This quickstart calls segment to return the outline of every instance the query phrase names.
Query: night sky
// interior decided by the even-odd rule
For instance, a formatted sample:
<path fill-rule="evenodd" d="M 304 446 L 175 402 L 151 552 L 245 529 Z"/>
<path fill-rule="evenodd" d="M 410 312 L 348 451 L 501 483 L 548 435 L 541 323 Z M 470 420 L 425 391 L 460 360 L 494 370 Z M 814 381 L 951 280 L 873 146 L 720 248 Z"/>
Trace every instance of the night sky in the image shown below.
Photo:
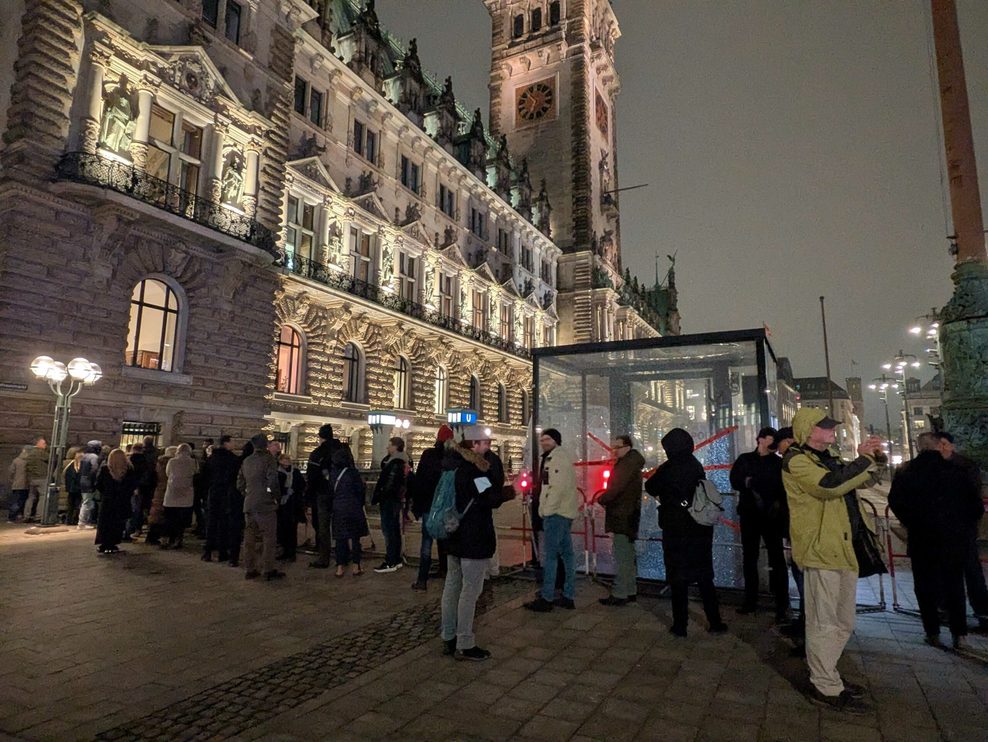
<path fill-rule="evenodd" d="M 677 274 L 684 334 L 770 325 L 775 353 L 791 357 L 796 376 L 825 375 L 818 296 L 826 295 L 833 378 L 858 375 L 868 383 L 899 348 L 922 357 L 925 345 L 907 332 L 914 319 L 950 299 L 952 258 L 948 255 L 949 197 L 941 182 L 942 155 L 929 0 L 687 2 L 683 0 L 620 0 L 613 3 L 622 31 L 615 54 L 623 89 L 617 103 L 618 151 L 621 187 L 647 182 L 650 187 L 622 194 L 622 252 L 625 264 L 641 277 L 654 281 L 655 257 L 678 251 Z M 452 75 L 457 98 L 470 109 L 480 106 L 487 120 L 490 22 L 481 0 L 377 0 L 381 24 L 404 40 L 417 36 L 422 64 L 440 76 Z M 988 188 L 988 13 L 984 0 L 957 0 L 983 201 Z M 884 428 L 880 401 L 866 395 L 866 422 Z"/>

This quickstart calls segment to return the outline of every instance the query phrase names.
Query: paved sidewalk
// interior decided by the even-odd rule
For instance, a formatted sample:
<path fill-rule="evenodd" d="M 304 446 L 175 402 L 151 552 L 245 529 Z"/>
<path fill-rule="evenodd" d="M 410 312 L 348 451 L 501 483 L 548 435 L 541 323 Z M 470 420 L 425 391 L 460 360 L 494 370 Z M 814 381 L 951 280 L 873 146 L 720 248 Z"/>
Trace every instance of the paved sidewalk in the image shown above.
<path fill-rule="evenodd" d="M 867 686 L 874 712 L 856 718 L 814 708 L 800 694 L 805 675 L 802 661 L 789 656 L 789 644 L 770 630 L 768 614 L 741 619 L 724 609 L 732 630 L 725 636 L 708 636 L 696 609 L 686 641 L 668 635 L 669 602 L 643 597 L 637 606 L 609 610 L 595 603 L 607 590 L 581 578 L 576 609 L 535 616 L 520 607 L 534 585 L 518 579 L 499 580 L 485 600 L 486 613 L 478 619 L 478 641 L 495 654 L 486 664 L 459 663 L 439 655 L 436 612 L 442 583 L 432 583 L 427 594 L 411 592 L 412 570 L 335 579 L 330 571 L 308 570 L 303 562 L 290 566 L 288 578 L 278 583 L 244 582 L 241 570 L 200 562 L 196 552 L 172 553 L 134 544 L 126 555 L 97 558 L 90 531 L 28 537 L 21 528 L 0 527 L 0 732 L 12 739 L 418 739 L 564 739 L 889 740 L 988 740 L 988 669 L 976 655 L 988 656 L 987 639 L 973 636 L 970 658 L 925 647 L 918 619 L 895 613 L 863 614 L 843 662 L 845 675 Z"/>

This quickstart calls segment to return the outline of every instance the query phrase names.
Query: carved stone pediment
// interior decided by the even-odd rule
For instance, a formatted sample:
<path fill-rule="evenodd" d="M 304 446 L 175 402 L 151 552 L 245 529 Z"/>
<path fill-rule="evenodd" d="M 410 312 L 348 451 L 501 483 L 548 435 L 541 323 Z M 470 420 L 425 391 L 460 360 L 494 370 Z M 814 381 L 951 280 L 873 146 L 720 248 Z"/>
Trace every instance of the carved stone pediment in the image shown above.
<path fill-rule="evenodd" d="M 317 157 L 310 157 L 297 160 L 288 163 L 288 169 L 311 181 L 315 184 L 336 193 L 342 193 L 342 191 L 323 165 Z"/>
<path fill-rule="evenodd" d="M 218 96 L 247 105 L 248 101 L 240 101 L 223 77 L 221 73 L 202 47 L 194 46 L 155 46 L 150 48 L 164 61 L 164 68 L 158 71 L 161 79 L 193 98 L 207 105 L 212 105 Z"/>

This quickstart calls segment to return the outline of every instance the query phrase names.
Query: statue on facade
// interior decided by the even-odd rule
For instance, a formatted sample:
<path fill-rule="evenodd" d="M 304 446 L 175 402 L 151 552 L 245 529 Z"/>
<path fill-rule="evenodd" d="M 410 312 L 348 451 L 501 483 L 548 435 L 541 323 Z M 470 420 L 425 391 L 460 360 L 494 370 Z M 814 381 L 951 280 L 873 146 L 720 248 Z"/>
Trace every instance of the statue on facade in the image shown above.
<path fill-rule="evenodd" d="M 101 146 L 110 151 L 120 154 L 128 154 L 131 145 L 136 124 L 136 115 L 137 107 L 133 97 L 133 93 L 128 88 L 127 76 L 122 74 L 115 89 L 110 82 L 105 87 L 104 98 L 105 102 L 99 142 Z"/>
<path fill-rule="evenodd" d="M 383 240 L 381 275 L 380 285 L 383 287 L 389 286 L 392 282 L 394 275 L 394 254 L 395 248 L 394 243 L 390 240 Z"/>
<path fill-rule="evenodd" d="M 431 303 L 434 295 L 436 276 L 436 270 L 432 265 L 427 265 L 424 274 L 424 299 L 427 303 Z"/>
<path fill-rule="evenodd" d="M 444 230 L 443 242 L 443 246 L 447 246 L 456 242 L 456 231 L 454 227 L 448 224 Z"/>
<path fill-rule="evenodd" d="M 343 231 L 338 221 L 334 219 L 328 224 L 328 256 L 330 261 L 337 265 L 341 264 L 344 253 Z"/>
<path fill-rule="evenodd" d="M 536 199 L 535 208 L 535 212 L 537 220 L 537 225 L 540 231 L 547 237 L 551 237 L 550 217 L 552 208 L 548 196 L 546 188 L 546 180 L 542 179 L 540 187 L 540 191 Z"/>
<path fill-rule="evenodd" d="M 421 218 L 421 209 L 417 203 L 410 203 L 406 205 L 404 224 L 409 224 L 418 220 Z"/>
<path fill-rule="evenodd" d="M 244 163 L 242 157 L 233 150 L 228 157 L 223 171 L 221 193 L 221 203 L 240 205 L 242 201 L 244 185 Z"/>

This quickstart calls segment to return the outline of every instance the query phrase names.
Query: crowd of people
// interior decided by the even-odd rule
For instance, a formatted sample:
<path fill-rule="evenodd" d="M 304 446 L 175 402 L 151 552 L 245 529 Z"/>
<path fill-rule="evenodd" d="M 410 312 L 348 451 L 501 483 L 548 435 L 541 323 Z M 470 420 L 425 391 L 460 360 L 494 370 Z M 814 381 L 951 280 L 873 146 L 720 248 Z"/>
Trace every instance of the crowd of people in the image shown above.
<path fill-rule="evenodd" d="M 187 442 L 158 451 L 152 439 L 113 450 L 96 440 L 69 452 L 63 468 L 67 496 L 66 523 L 94 530 L 99 553 L 116 554 L 120 543 L 140 540 L 163 549 L 182 549 L 189 528 L 205 540 L 201 560 L 243 564 L 245 578 L 273 580 L 286 576 L 275 564 L 297 560 L 299 524 L 311 523 L 315 533 L 314 569 L 328 569 L 335 560 L 337 578 L 363 575 L 361 540 L 369 534 L 364 481 L 347 446 L 335 438 L 330 424 L 319 428 L 320 443 L 309 455 L 304 476 L 277 443 L 258 433 L 236 454 L 230 436 L 206 441 L 198 456 Z M 732 488 L 737 492 L 743 559 L 744 596 L 739 615 L 759 610 L 759 557 L 764 543 L 776 624 L 796 640 L 809 668 L 810 701 L 839 710 L 862 711 L 862 689 L 842 678 L 836 665 L 855 626 L 857 580 L 886 568 L 863 515 L 856 490 L 874 483 L 876 464 L 882 463 L 880 438 L 870 436 L 858 448 L 858 458 L 848 463 L 831 453 L 838 422 L 817 408 L 802 408 L 788 428 L 759 430 L 754 450 L 740 455 L 729 471 Z M 379 507 L 385 551 L 377 573 L 394 573 L 403 567 L 402 520 L 420 519 L 422 531 L 419 569 L 411 589 L 425 591 L 432 573 L 432 544 L 438 543 L 438 576 L 443 579 L 441 634 L 444 653 L 462 660 L 486 660 L 491 652 L 478 646 L 473 628 L 476 604 L 498 548 L 492 512 L 524 489 L 518 480 L 508 485 L 501 460 L 491 448 L 490 432 L 474 425 L 457 434 L 444 424 L 415 468 L 400 437 L 390 438 L 371 501 Z M 947 613 L 953 648 L 961 648 L 967 632 L 965 590 L 983 627 L 988 623 L 988 593 L 978 555 L 977 524 L 983 513 L 978 465 L 956 453 L 950 433 L 928 433 L 919 437 L 920 454 L 895 474 L 889 497 L 890 507 L 907 530 L 917 597 L 928 644 L 940 646 L 941 611 Z M 671 635 L 688 637 L 688 588 L 697 585 L 710 633 L 727 632 L 714 582 L 713 535 L 721 500 L 709 498 L 704 468 L 694 453 L 695 443 L 688 431 L 675 427 L 660 440 L 667 459 L 645 478 L 644 491 L 657 500 L 666 575 L 672 601 Z M 576 609 L 576 569 L 571 530 L 582 504 L 574 463 L 557 428 L 545 428 L 539 435 L 540 454 L 532 480 L 533 558 L 542 566 L 539 593 L 524 606 L 535 613 Z M 637 601 L 636 541 L 641 517 L 644 458 L 628 435 L 611 440 L 614 462 L 608 487 L 598 497 L 613 544 L 615 575 L 610 594 L 598 602 L 617 609 Z M 9 520 L 31 520 L 47 475 L 46 440 L 38 436 L 12 463 Z M 790 619 L 789 570 L 800 597 L 798 617 Z"/>

